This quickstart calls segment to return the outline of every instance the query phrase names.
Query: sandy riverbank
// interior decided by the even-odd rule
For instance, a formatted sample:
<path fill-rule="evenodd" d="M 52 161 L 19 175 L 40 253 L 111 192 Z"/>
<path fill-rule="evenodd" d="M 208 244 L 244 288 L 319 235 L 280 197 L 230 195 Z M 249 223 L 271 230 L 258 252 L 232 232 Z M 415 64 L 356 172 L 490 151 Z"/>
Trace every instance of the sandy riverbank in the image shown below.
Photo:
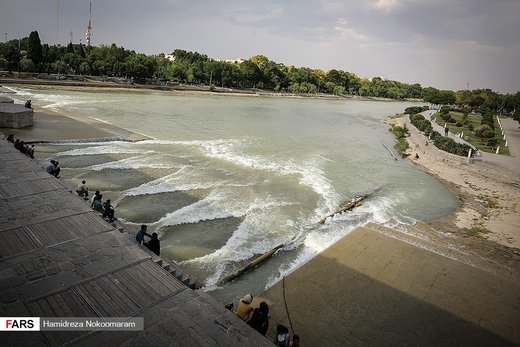
<path fill-rule="evenodd" d="M 402 126 L 406 124 L 411 133 L 407 139 L 410 146 L 410 160 L 419 168 L 432 175 L 448 187 L 459 197 L 460 207 L 450 215 L 440 220 L 428 224 L 432 225 L 436 223 L 459 234 L 466 234 L 471 233 L 463 228 L 479 228 L 488 233 L 477 233 L 476 237 L 482 237 L 508 247 L 520 248 L 520 172 L 514 172 L 486 162 L 476 160 L 468 163 L 466 158 L 447 153 L 438 149 L 408 121 L 408 116 L 390 120 L 391 123 Z M 419 154 L 419 159 L 414 159 L 415 153 Z"/>

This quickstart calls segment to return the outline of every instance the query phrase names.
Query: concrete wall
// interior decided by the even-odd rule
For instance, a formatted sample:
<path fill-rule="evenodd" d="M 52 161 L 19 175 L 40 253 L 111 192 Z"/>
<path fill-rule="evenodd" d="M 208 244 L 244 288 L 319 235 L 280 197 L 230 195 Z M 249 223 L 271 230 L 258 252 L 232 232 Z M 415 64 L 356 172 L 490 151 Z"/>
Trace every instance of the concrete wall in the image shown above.
<path fill-rule="evenodd" d="M 21 128 L 31 126 L 33 125 L 33 110 L 25 107 L 22 105 L 11 103 L 0 103 L 0 127 L 7 128 Z"/>
<path fill-rule="evenodd" d="M 11 99 L 7 97 L 0 95 L 0 103 L 14 103 L 14 100 Z"/>

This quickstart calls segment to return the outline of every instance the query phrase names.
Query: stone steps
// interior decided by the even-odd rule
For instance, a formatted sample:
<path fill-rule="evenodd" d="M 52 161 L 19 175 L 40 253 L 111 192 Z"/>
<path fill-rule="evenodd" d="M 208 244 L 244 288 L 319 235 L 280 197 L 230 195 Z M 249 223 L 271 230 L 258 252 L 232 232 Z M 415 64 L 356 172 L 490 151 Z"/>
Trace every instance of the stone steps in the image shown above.
<path fill-rule="evenodd" d="M 195 290 L 201 287 L 187 274 L 175 264 L 171 263 L 167 261 L 162 258 L 156 256 L 152 258 L 155 263 L 163 268 L 188 287 Z"/>

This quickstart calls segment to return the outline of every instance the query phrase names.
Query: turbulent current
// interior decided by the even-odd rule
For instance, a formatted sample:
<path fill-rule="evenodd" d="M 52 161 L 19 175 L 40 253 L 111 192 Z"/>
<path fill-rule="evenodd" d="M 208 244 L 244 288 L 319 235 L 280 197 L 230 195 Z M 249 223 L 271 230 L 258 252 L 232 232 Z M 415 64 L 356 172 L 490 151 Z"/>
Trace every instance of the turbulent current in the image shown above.
<path fill-rule="evenodd" d="M 149 136 L 154 139 L 135 143 L 123 142 L 37 145 L 37 159 L 43 161 L 53 158 L 60 160 L 64 180 L 74 187 L 84 178 L 90 190 L 99 190 L 116 205 L 116 215 L 134 230 L 144 223 L 160 234 L 163 256 L 176 262 L 224 304 L 248 293 L 257 294 L 358 226 L 373 222 L 394 226 L 432 219 L 445 215 L 457 206 L 456 198 L 435 179 L 415 168 L 406 160 L 395 161 L 382 144 L 392 147 L 395 141 L 383 121 L 388 117 L 401 112 L 413 103 L 221 96 L 213 95 L 173 95 L 169 93 L 93 92 L 14 89 L 20 100 L 30 98 L 34 105 L 53 111 L 62 108 Z M 219 288 L 218 281 L 252 259 L 282 243 L 288 244 L 265 264 L 232 283 Z M 358 194 L 371 194 L 359 208 L 330 219 L 322 226 L 315 223 Z"/>

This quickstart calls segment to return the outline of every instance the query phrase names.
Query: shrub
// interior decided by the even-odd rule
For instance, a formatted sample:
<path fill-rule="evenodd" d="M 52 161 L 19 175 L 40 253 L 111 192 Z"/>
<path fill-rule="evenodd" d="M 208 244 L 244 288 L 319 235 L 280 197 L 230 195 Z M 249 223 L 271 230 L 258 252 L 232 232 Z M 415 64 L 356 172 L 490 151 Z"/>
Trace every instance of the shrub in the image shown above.
<path fill-rule="evenodd" d="M 488 112 L 486 113 L 484 113 L 481 120 L 481 124 L 483 125 L 487 125 L 492 129 L 494 129 L 494 118 L 492 113 Z"/>
<path fill-rule="evenodd" d="M 447 120 L 448 123 L 455 124 L 457 121 L 453 118 L 451 118 Z"/>
<path fill-rule="evenodd" d="M 458 127 L 462 127 L 463 125 L 463 123 L 461 122 L 457 122 L 456 125 Z"/>
<path fill-rule="evenodd" d="M 396 137 L 398 142 L 396 145 L 396 147 L 399 153 L 402 157 L 406 157 L 407 156 L 406 151 L 408 150 L 409 146 L 408 142 L 406 141 L 406 137 L 409 133 L 408 128 L 407 130 L 406 124 L 404 127 L 394 126 L 388 131 L 392 132 Z"/>
<path fill-rule="evenodd" d="M 471 131 L 475 130 L 474 129 L 473 123 L 472 125 L 471 122 L 468 126 L 468 129 Z"/>
<path fill-rule="evenodd" d="M 410 117 L 411 123 L 418 129 L 423 132 L 427 135 L 432 131 L 432 126 L 430 121 L 424 118 L 425 117 L 419 114 L 415 115 Z"/>
<path fill-rule="evenodd" d="M 488 125 L 484 124 L 485 125 L 482 125 L 475 130 L 475 134 L 479 137 L 484 138 L 494 137 L 494 133 L 492 129 Z M 492 136 L 488 136 L 491 132 Z M 484 134 L 485 132 L 485 136 Z"/>
<path fill-rule="evenodd" d="M 390 130 L 396 137 L 401 138 L 405 137 L 410 133 L 405 124 L 405 126 L 404 127 L 396 126 L 392 126 L 392 128 Z"/>
<path fill-rule="evenodd" d="M 435 131 L 432 131 L 431 134 L 430 138 L 433 140 L 434 140 L 438 137 L 442 137 L 442 136 L 439 132 Z"/>
<path fill-rule="evenodd" d="M 443 114 L 441 114 L 441 118 L 445 121 L 449 121 L 447 120 L 451 119 L 451 115 L 447 113 Z"/>
<path fill-rule="evenodd" d="M 468 152 L 471 147 L 465 144 L 461 144 L 456 142 L 452 139 L 447 137 L 440 136 L 440 133 L 439 136 L 435 136 L 434 141 L 434 145 L 440 149 L 460 156 L 467 156 Z"/>
<path fill-rule="evenodd" d="M 415 122 L 422 120 L 425 120 L 425 117 L 423 115 L 419 114 L 414 114 L 416 115 L 410 115 L 410 119 L 412 123 Z"/>
<path fill-rule="evenodd" d="M 427 135 L 432 131 L 432 127 L 431 122 L 425 119 L 419 121 L 414 124 L 419 130 L 423 132 Z"/>
<path fill-rule="evenodd" d="M 498 143 L 498 140 L 495 138 L 491 138 L 487 139 L 487 146 L 492 147 L 496 147 Z"/>
<path fill-rule="evenodd" d="M 495 135 L 493 130 L 484 130 L 481 135 L 482 135 L 481 137 L 489 139 L 494 138 Z"/>
<path fill-rule="evenodd" d="M 427 110 L 430 108 L 427 106 L 422 107 L 420 106 L 414 106 L 412 107 L 407 107 L 404 112 L 406 114 L 408 114 L 413 115 L 421 112 L 425 110 Z M 423 108 L 426 107 L 426 109 Z"/>

